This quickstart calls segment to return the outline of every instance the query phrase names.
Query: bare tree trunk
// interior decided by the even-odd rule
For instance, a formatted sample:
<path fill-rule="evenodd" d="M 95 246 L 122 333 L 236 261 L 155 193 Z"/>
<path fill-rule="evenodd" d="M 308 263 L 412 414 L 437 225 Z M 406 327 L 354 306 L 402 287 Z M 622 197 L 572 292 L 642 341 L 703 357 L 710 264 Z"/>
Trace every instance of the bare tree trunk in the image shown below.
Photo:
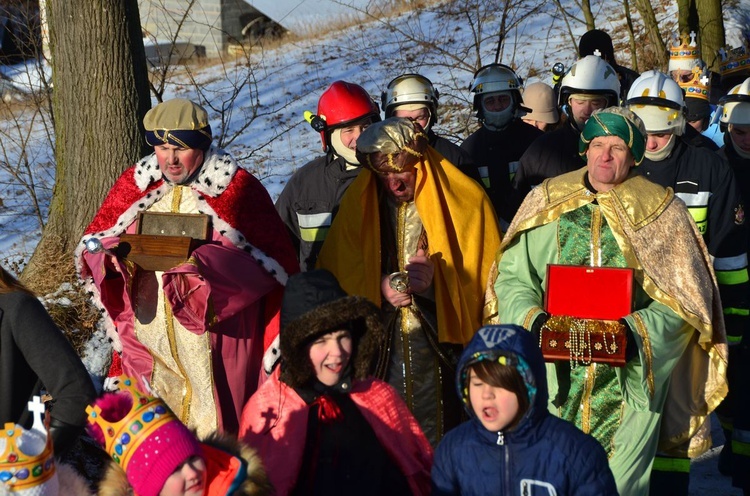
<path fill-rule="evenodd" d="M 696 0 L 677 0 L 678 12 L 678 29 L 680 34 L 684 36 L 689 35 L 690 32 L 694 30 L 698 32 L 697 25 L 698 27 L 698 15 L 696 7 Z"/>
<path fill-rule="evenodd" d="M 711 71 L 719 73 L 719 59 L 716 51 L 725 46 L 725 32 L 721 8 L 721 0 L 695 0 L 699 21 L 701 54 L 703 59 L 706 63 Z"/>
<path fill-rule="evenodd" d="M 698 33 L 702 59 L 706 62 L 711 71 L 718 73 L 719 60 L 716 51 L 725 46 L 725 33 L 721 8 L 721 0 L 677 0 L 678 10 L 679 32 L 684 37 L 688 36 L 691 31 Z"/>
<path fill-rule="evenodd" d="M 53 71 L 53 107 L 55 119 L 55 140 L 56 179 L 48 221 L 39 244 L 22 276 L 23 281 L 33 287 L 35 279 L 51 277 L 44 271 L 44 259 L 55 254 L 71 252 L 117 176 L 146 152 L 141 121 L 150 104 L 145 56 L 141 34 L 137 0 L 47 0 L 46 13 L 48 17 Z"/>
<path fill-rule="evenodd" d="M 636 7 L 642 17 L 649 41 L 654 50 L 654 58 L 661 70 L 666 70 L 668 61 L 667 49 L 659 31 L 658 24 L 650 2 L 647 0 L 635 0 Z"/>
<path fill-rule="evenodd" d="M 581 6 L 584 17 L 586 23 L 587 31 L 595 29 L 595 20 L 591 10 L 590 0 L 582 0 Z"/>
<path fill-rule="evenodd" d="M 623 5 L 626 18 L 626 22 L 629 38 L 629 44 L 631 55 L 631 68 L 636 72 L 640 72 L 638 68 L 637 46 L 635 37 L 633 24 L 631 15 L 630 10 L 629 0 L 623 0 Z"/>

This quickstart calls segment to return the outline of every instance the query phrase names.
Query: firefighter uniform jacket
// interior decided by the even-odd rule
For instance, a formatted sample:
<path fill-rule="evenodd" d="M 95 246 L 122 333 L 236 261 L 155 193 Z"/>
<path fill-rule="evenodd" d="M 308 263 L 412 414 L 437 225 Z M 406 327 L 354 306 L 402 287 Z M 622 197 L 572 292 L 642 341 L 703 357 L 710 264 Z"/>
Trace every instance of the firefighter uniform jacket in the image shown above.
<path fill-rule="evenodd" d="M 674 189 L 676 195 L 685 202 L 702 235 L 710 253 L 714 258 L 714 268 L 720 289 L 728 340 L 741 336 L 744 327 L 748 325 L 749 291 L 747 264 L 747 233 L 744 224 L 744 208 L 741 195 L 732 169 L 720 156 L 706 148 L 697 148 L 689 145 L 680 139 L 669 157 L 657 163 L 646 158 L 636 170 L 655 183 Z"/>
<path fill-rule="evenodd" d="M 329 228 L 338 209 L 339 203 L 345 191 L 360 171 L 359 167 L 347 169 L 345 160 L 330 153 L 311 161 L 295 172 L 288 182 L 275 204 L 277 210 L 287 228 L 296 250 L 302 271 L 313 269 L 319 252 Z"/>
<path fill-rule="evenodd" d="M 511 184 L 519 165 L 519 160 L 531 143 L 544 133 L 540 130 L 524 122 L 520 119 L 516 119 L 501 131 L 492 131 L 483 126 L 464 141 L 461 148 L 470 154 L 477 168 L 482 184 L 491 200 L 503 228 L 507 228 L 523 198 L 518 196 L 512 188 Z"/>
<path fill-rule="evenodd" d="M 732 381 L 728 397 L 716 412 L 721 415 L 722 427 L 726 428 L 731 427 L 731 441 L 732 455 L 730 459 L 733 486 L 746 489 L 750 488 L 750 329 L 745 329 L 746 336 L 739 334 L 728 335 L 728 340 L 731 345 L 729 349 L 729 373 Z M 734 174 L 744 202 L 750 199 L 750 159 L 744 158 L 737 153 L 727 131 L 724 135 L 725 146 L 720 150 L 719 155 L 726 158 Z M 746 253 L 750 248 L 750 244 L 744 244 Z M 750 300 L 750 295 L 746 294 Z"/>
<path fill-rule="evenodd" d="M 522 201 L 532 188 L 542 183 L 545 179 L 558 176 L 581 168 L 586 164 L 579 154 L 579 143 L 580 131 L 570 122 L 549 133 L 545 133 L 532 143 L 520 158 L 519 165 L 513 181 L 513 186 L 518 192 Z"/>
<path fill-rule="evenodd" d="M 462 172 L 476 181 L 481 183 L 481 179 L 472 158 L 470 154 L 454 143 L 446 138 L 436 135 L 431 128 L 428 132 L 428 142 L 433 148 L 455 166 Z"/>

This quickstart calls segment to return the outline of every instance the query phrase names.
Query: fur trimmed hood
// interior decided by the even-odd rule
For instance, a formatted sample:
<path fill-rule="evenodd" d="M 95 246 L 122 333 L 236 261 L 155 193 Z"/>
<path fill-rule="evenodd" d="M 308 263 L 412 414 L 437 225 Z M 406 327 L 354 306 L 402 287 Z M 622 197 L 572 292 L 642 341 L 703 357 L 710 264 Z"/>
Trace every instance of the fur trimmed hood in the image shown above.
<path fill-rule="evenodd" d="M 71 495 L 82 496 L 94 496 L 90 488 L 88 482 L 74 467 L 67 463 L 63 463 L 56 458 L 55 465 L 56 474 L 58 481 L 58 494 L 61 496 Z M 0 483 L 0 494 L 4 494 L 2 485 Z M 20 494 L 25 491 L 19 491 Z"/>
<path fill-rule="evenodd" d="M 313 379 L 314 374 L 307 351 L 307 344 L 316 338 L 331 331 L 344 328 L 349 329 L 352 334 L 353 345 L 352 368 L 352 378 L 362 380 L 370 375 L 378 349 L 385 342 L 385 331 L 381 322 L 379 309 L 371 302 L 364 297 L 347 295 L 340 287 L 334 276 L 330 272 L 323 270 L 316 270 L 298 274 L 290 278 L 284 294 L 281 312 L 280 346 L 282 359 L 281 380 L 292 387 L 297 388 L 307 385 Z"/>
<path fill-rule="evenodd" d="M 230 496 L 264 496 L 273 494 L 273 488 L 267 476 L 260 458 L 252 448 L 230 436 L 216 433 L 210 435 L 201 442 L 208 452 L 217 450 L 242 459 L 246 464 L 246 476 L 238 488 L 232 492 Z M 110 461 L 104 476 L 98 487 L 97 496 L 134 496 L 134 492 L 127 480 L 125 472 L 114 461 Z M 224 496 L 215 492 L 209 483 L 207 487 L 206 496 Z M 207 463 L 210 477 L 210 460 L 206 459 Z"/>

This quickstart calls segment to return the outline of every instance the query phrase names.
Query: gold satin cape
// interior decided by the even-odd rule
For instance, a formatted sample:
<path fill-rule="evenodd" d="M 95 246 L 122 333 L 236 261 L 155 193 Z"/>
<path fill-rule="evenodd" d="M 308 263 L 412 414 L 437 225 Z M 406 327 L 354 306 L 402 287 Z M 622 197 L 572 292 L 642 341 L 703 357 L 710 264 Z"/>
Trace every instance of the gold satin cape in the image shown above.
<path fill-rule="evenodd" d="M 484 302 L 484 285 L 501 239 L 496 216 L 490 201 L 478 183 L 465 175 L 429 146 L 423 157 L 416 165 L 415 204 L 427 235 L 431 260 L 434 264 L 434 282 L 439 341 L 465 345 L 481 325 Z M 381 307 L 381 278 L 380 201 L 387 201 L 379 194 L 378 177 L 368 169 L 362 169 L 343 197 L 337 214 L 324 243 L 317 262 L 317 267 L 331 270 L 347 293 L 366 297 Z"/>
<path fill-rule="evenodd" d="M 726 395 L 728 389 L 726 376 L 728 347 L 719 292 L 709 255 L 700 233 L 683 203 L 670 188 L 665 189 L 640 176 L 632 176 L 608 192 L 593 194 L 585 187 L 583 179 L 588 170 L 584 168 L 547 180 L 529 193 L 510 225 L 497 256 L 498 261 L 519 233 L 554 221 L 564 214 L 596 200 L 613 233 L 629 267 L 634 268 L 637 281 L 651 298 L 669 307 L 697 331 L 671 375 L 672 379 L 663 414 L 660 435 L 660 450 L 694 457 L 710 448 L 710 432 L 706 432 L 706 419 Z M 644 369 L 650 378 L 653 358 L 647 348 Z M 655 386 L 652 379 L 648 384 L 652 397 Z"/>

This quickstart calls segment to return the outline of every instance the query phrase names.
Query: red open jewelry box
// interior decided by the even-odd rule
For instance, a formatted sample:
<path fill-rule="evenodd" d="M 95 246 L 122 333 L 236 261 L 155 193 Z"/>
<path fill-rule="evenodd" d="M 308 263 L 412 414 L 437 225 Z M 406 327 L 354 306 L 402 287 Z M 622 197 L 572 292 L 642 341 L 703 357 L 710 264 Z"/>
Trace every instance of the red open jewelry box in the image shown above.
<path fill-rule="evenodd" d="M 547 268 L 547 288 L 545 294 L 545 309 L 549 315 L 565 315 L 583 319 L 618 320 L 632 312 L 634 300 L 634 270 L 630 268 L 599 267 L 572 265 L 549 264 Z"/>

